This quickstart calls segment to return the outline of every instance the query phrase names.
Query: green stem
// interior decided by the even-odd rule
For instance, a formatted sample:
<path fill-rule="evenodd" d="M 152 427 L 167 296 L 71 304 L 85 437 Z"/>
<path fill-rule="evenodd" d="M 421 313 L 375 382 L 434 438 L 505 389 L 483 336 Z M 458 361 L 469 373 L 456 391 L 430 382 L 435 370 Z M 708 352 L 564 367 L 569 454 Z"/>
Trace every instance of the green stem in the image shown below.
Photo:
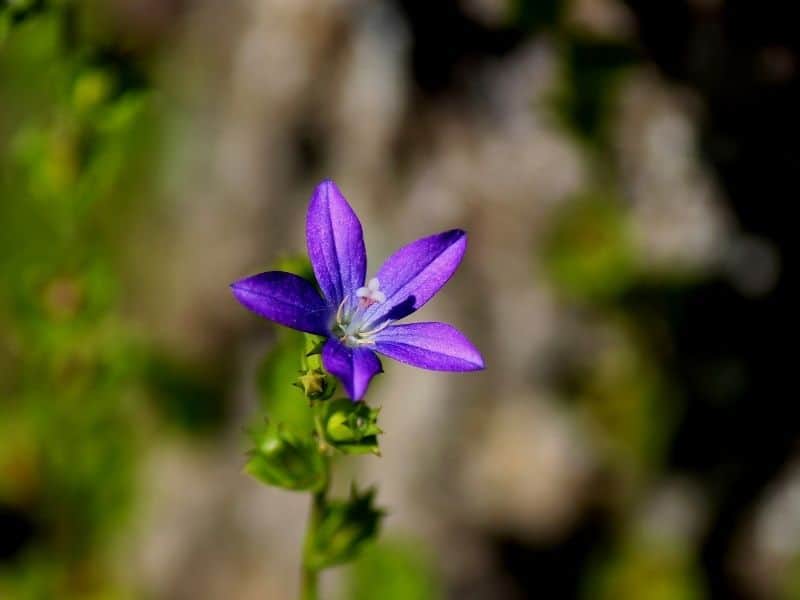
<path fill-rule="evenodd" d="M 316 571 L 310 570 L 304 568 L 302 574 L 302 583 L 301 600 L 318 600 L 318 574 Z"/>
<path fill-rule="evenodd" d="M 302 600 L 318 600 L 318 577 L 319 571 L 310 566 L 307 559 L 311 545 L 318 525 L 323 513 L 327 500 L 327 486 L 323 490 L 314 494 L 312 499 L 309 523 L 306 534 L 304 553 L 301 578 L 301 596 Z"/>
<path fill-rule="evenodd" d="M 325 437 L 324 428 L 318 406 L 312 406 L 316 431 L 319 438 L 319 449 L 325 463 L 325 474 L 324 483 L 321 489 L 313 494 L 311 505 L 308 525 L 304 544 L 302 569 L 301 574 L 301 600 L 318 600 L 318 579 L 319 571 L 309 564 L 309 558 L 316 531 L 327 504 L 327 496 L 330 480 L 330 459 L 328 455 L 328 447 Z"/>

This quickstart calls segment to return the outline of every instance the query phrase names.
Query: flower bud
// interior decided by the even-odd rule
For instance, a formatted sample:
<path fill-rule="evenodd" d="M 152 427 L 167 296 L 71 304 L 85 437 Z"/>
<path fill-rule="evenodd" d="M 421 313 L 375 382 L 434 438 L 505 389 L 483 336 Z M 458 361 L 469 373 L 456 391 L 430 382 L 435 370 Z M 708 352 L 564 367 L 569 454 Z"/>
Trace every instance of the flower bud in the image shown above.
<path fill-rule="evenodd" d="M 292 490 L 319 490 L 324 486 L 326 474 L 324 460 L 318 451 L 315 443 L 310 439 L 301 439 L 283 427 L 268 423 L 262 429 L 251 433 L 255 446 L 250 452 L 244 471 L 263 483 Z"/>
<path fill-rule="evenodd" d="M 346 454 L 358 454 L 371 453 L 380 455 L 377 437 L 382 432 L 377 425 L 377 417 L 380 409 L 373 409 L 362 402 L 354 403 L 347 399 L 341 398 L 330 403 L 326 408 L 324 415 L 324 423 L 326 435 L 329 443 L 336 448 Z"/>
<path fill-rule="evenodd" d="M 300 373 L 302 374 L 297 378 L 296 385 L 303 391 L 307 398 L 312 400 L 323 399 L 326 397 L 326 393 L 330 391 L 330 386 L 327 375 L 321 369 L 309 369 Z"/>
<path fill-rule="evenodd" d="M 384 514 L 382 510 L 376 508 L 373 503 L 375 490 L 370 488 L 360 495 L 354 485 L 349 500 L 330 501 L 325 507 L 311 542 L 306 548 L 305 562 L 311 569 L 318 570 L 352 560 L 368 542 L 376 537 L 381 519 Z"/>

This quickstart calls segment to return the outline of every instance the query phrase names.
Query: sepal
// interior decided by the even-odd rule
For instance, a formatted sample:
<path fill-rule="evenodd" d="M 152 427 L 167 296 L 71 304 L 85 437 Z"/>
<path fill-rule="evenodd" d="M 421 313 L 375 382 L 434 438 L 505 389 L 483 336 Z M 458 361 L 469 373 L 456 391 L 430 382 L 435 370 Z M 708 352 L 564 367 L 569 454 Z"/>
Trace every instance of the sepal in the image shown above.
<path fill-rule="evenodd" d="M 311 402 L 328 400 L 335 393 L 336 387 L 335 379 L 324 370 L 321 358 L 321 350 L 325 343 L 325 338 L 311 334 L 304 334 L 304 350 L 302 358 L 302 368 L 293 385 L 302 390 L 304 394 Z"/>
<path fill-rule="evenodd" d="M 380 521 L 385 513 L 374 506 L 375 488 L 370 488 L 360 494 L 353 484 L 349 500 L 333 500 L 324 507 L 322 515 L 313 536 L 305 550 L 305 561 L 309 568 L 317 570 L 350 561 L 360 552 L 367 543 L 377 537 Z"/>
<path fill-rule="evenodd" d="M 301 389 L 306 397 L 312 401 L 321 400 L 325 400 L 331 397 L 335 391 L 335 384 L 330 377 L 320 369 L 313 368 L 301 371 L 293 385 Z"/>
<path fill-rule="evenodd" d="M 324 487 L 326 480 L 326 466 L 323 458 L 318 451 L 316 444 L 312 439 L 301 439 L 285 428 L 267 421 L 262 428 L 250 432 L 255 447 L 249 452 L 249 459 L 243 471 L 263 483 L 296 491 L 305 490 L 318 491 Z"/>

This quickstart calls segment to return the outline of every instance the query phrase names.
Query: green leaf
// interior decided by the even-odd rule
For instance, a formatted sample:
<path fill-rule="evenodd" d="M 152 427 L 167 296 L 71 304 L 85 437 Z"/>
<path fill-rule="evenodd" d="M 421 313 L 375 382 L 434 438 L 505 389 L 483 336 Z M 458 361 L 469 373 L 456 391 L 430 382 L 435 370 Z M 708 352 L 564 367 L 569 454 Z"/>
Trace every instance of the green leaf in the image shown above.
<path fill-rule="evenodd" d="M 258 372 L 257 379 L 261 406 L 269 419 L 281 423 L 298 436 L 310 438 L 314 426 L 312 414 L 305 399 L 298 389 L 289 384 L 297 379 L 300 366 L 300 357 L 304 348 L 303 334 L 286 329 L 280 329 L 274 346 L 266 356 Z"/>
<path fill-rule="evenodd" d="M 380 600 L 437 600 L 445 597 L 440 577 L 435 567 L 435 561 L 431 552 L 420 539 L 382 539 L 357 559 L 348 575 L 348 584 L 346 588 L 346 595 L 342 596 L 348 600 L 373 600 L 376 596 L 376 590 L 380 590 Z"/>

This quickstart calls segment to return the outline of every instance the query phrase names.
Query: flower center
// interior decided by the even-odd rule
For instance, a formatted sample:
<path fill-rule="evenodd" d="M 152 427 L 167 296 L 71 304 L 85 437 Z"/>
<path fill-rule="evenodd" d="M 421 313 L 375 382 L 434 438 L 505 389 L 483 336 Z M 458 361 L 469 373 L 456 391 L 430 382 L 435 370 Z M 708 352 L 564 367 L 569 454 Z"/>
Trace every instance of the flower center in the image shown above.
<path fill-rule="evenodd" d="M 339 306 L 336 313 L 335 322 L 332 328 L 334 336 L 342 343 L 349 347 L 356 347 L 375 344 L 373 337 L 388 326 L 391 322 L 390 320 L 370 329 L 370 323 L 364 318 L 366 309 L 375 304 L 385 302 L 386 296 L 380 289 L 380 284 L 377 278 L 371 278 L 367 285 L 356 290 L 355 295 L 358 300 L 354 308 L 349 301 L 351 297 L 346 297 Z"/>

